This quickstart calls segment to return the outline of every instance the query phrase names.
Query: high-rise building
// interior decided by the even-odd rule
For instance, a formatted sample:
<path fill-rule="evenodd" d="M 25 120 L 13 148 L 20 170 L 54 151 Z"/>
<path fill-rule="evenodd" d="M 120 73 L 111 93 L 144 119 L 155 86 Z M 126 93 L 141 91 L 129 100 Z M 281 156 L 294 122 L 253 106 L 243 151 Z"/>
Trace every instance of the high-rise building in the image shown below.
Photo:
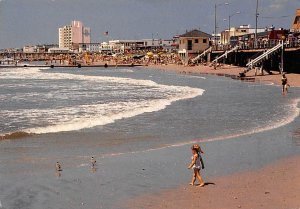
<path fill-rule="evenodd" d="M 292 28 L 293 30 L 298 32 L 299 30 L 300 32 L 300 9 L 297 9 L 296 12 L 293 23 Z"/>
<path fill-rule="evenodd" d="M 74 50 L 74 48 L 81 43 L 90 43 L 91 41 L 91 32 L 90 28 L 86 27 L 83 27 L 83 25 L 81 21 L 72 21 L 70 25 L 65 26 L 61 28 L 59 28 L 59 47 L 62 48 L 67 48 L 73 50 Z"/>

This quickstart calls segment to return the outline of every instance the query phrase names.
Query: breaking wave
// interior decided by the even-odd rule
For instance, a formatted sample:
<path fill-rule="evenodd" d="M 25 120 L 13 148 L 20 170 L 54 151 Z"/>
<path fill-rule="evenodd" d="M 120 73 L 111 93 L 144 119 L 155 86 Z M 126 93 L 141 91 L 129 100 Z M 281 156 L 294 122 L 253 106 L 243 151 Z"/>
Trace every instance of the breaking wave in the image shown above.
<path fill-rule="evenodd" d="M 12 103 L 16 104 L 17 108 L 13 109 L 8 108 L 1 110 L 0 118 L 6 120 L 6 126 L 11 127 L 12 131 L 8 133 L 2 132 L 2 138 L 9 139 L 13 138 L 26 137 L 32 134 L 41 134 L 74 131 L 109 124 L 121 119 L 133 117 L 145 113 L 158 111 L 163 109 L 177 101 L 193 98 L 203 94 L 204 90 L 190 87 L 162 85 L 150 80 L 140 80 L 128 78 L 97 76 L 92 76 L 53 72 L 40 70 L 35 68 L 21 69 L 16 68 L 2 71 L 0 75 L 2 79 L 22 81 L 10 85 L 22 92 L 18 93 L 2 95 L 4 101 Z M 28 106 L 21 106 L 29 102 Z M 52 102 L 52 107 L 47 104 Z M 41 92 L 35 90 L 41 88 Z"/>

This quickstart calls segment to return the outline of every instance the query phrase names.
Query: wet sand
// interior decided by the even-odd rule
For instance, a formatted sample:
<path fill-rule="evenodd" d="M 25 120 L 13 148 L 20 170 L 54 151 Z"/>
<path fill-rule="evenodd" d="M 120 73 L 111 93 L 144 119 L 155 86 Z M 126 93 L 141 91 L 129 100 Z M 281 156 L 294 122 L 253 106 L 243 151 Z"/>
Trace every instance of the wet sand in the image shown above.
<path fill-rule="evenodd" d="M 170 71 L 174 71 L 180 73 L 190 73 L 211 74 L 224 74 L 237 76 L 246 69 L 244 68 L 235 66 L 227 65 L 220 67 L 216 70 L 213 69 L 213 67 L 200 65 L 201 66 L 195 66 L 191 67 L 176 65 L 151 65 L 146 68 L 163 70 Z M 270 82 L 279 85 L 281 84 L 281 75 L 277 72 L 273 72 L 272 71 L 273 75 L 269 75 L 266 72 L 264 76 L 259 75 L 255 77 L 255 71 L 253 70 L 249 71 L 246 75 L 247 78 L 255 78 L 256 81 L 261 82 Z M 300 87 L 300 74 L 288 74 L 287 76 L 289 83 L 292 87 Z"/>
<path fill-rule="evenodd" d="M 196 208 L 215 209 L 230 209 L 239 208 L 250 209 L 254 208 L 273 209 L 296 209 L 300 208 L 300 163 L 300 156 L 295 156 L 274 163 L 262 169 L 230 175 L 225 177 L 206 179 L 209 184 L 202 188 L 198 186 L 194 187 L 188 186 L 183 186 L 176 189 L 150 195 L 142 196 L 130 201 L 129 208 L 136 209 L 160 209 L 164 208 L 177 209 L 182 209 L 187 208 L 192 209 Z"/>

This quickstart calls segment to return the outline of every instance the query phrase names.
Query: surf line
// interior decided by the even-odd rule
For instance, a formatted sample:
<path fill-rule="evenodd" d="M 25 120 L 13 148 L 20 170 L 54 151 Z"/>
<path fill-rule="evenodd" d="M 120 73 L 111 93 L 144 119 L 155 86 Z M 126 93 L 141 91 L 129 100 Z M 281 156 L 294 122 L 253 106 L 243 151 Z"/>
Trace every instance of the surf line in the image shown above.
<path fill-rule="evenodd" d="M 154 148 L 140 151 L 136 151 L 120 153 L 112 153 L 108 154 L 100 155 L 97 157 L 104 158 L 129 154 L 135 154 L 144 153 L 161 150 L 169 148 L 173 148 L 185 146 L 196 143 L 206 143 L 220 141 L 236 138 L 253 134 L 261 133 L 267 131 L 275 129 L 282 127 L 291 123 L 298 117 L 300 113 L 300 109 L 298 107 L 299 101 L 300 103 L 300 98 L 293 100 L 290 106 L 291 106 L 292 112 L 289 116 L 289 117 L 281 119 L 280 121 L 271 125 L 255 129 L 250 130 L 243 133 L 238 133 L 230 135 L 220 136 L 216 137 L 199 139 L 195 139 L 190 141 L 179 143 L 168 145 L 163 146 L 158 148 Z"/>
<path fill-rule="evenodd" d="M 23 138 L 31 136 L 36 135 L 35 133 L 30 133 L 22 131 L 15 131 L 17 132 L 7 133 L 9 134 L 0 135 L 0 140 L 4 140 L 15 139 Z"/>
<path fill-rule="evenodd" d="M 287 118 L 282 118 L 279 122 L 275 123 L 271 126 L 267 126 L 256 129 L 253 129 L 249 131 L 247 131 L 243 133 L 238 133 L 230 135 L 220 136 L 210 138 L 194 139 L 193 140 L 179 143 L 167 145 L 163 145 L 163 146 L 157 148 L 153 148 L 145 150 L 134 151 L 130 152 L 110 153 L 106 154 L 94 155 L 94 157 L 101 158 L 103 158 L 102 159 L 111 157 L 118 156 L 133 154 L 146 153 L 154 151 L 164 150 L 165 149 L 172 148 L 181 147 L 196 143 L 206 143 L 220 141 L 236 138 L 253 134 L 261 133 L 267 131 L 275 129 L 282 127 L 291 123 L 298 117 L 300 113 L 300 109 L 298 107 L 299 101 L 300 103 L 300 98 L 296 99 L 294 99 L 290 105 L 292 112 Z M 77 158 L 90 158 L 90 156 L 77 156 Z"/>

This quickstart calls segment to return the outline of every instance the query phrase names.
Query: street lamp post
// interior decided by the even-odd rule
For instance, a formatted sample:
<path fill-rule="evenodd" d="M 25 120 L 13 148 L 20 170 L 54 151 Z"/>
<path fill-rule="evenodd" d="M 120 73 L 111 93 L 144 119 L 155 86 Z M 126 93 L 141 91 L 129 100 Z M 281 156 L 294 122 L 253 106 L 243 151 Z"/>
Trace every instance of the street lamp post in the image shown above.
<path fill-rule="evenodd" d="M 215 27 L 214 36 L 214 40 L 216 48 L 217 51 L 218 49 L 217 34 L 217 7 L 223 5 L 229 5 L 229 4 L 227 1 L 225 4 L 221 3 L 222 4 L 215 4 Z"/>
<path fill-rule="evenodd" d="M 256 3 L 256 15 L 255 13 L 256 17 L 256 21 L 255 32 L 255 48 L 257 45 L 257 39 L 258 25 L 258 19 L 259 15 L 258 10 L 259 0 L 257 0 Z"/>
<path fill-rule="evenodd" d="M 242 12 L 239 11 L 230 15 L 229 16 L 228 23 L 229 21 L 228 35 L 228 42 L 230 42 L 231 34 L 231 18 L 235 16 L 236 15 L 238 15 Z"/>
<path fill-rule="evenodd" d="M 217 51 L 217 39 L 216 35 L 217 27 L 217 4 L 215 4 L 215 23 L 214 38 L 214 43 Z"/>
<path fill-rule="evenodd" d="M 280 70 L 282 75 L 284 72 L 284 56 L 285 46 L 284 42 L 285 40 L 285 36 L 283 36 L 282 38 L 282 42 L 281 57 L 281 69 Z"/>
<path fill-rule="evenodd" d="M 229 15 L 229 28 L 228 28 L 230 32 L 231 26 L 231 18 L 235 16 L 235 15 L 239 15 L 241 13 L 239 11 L 233 14 Z"/>

